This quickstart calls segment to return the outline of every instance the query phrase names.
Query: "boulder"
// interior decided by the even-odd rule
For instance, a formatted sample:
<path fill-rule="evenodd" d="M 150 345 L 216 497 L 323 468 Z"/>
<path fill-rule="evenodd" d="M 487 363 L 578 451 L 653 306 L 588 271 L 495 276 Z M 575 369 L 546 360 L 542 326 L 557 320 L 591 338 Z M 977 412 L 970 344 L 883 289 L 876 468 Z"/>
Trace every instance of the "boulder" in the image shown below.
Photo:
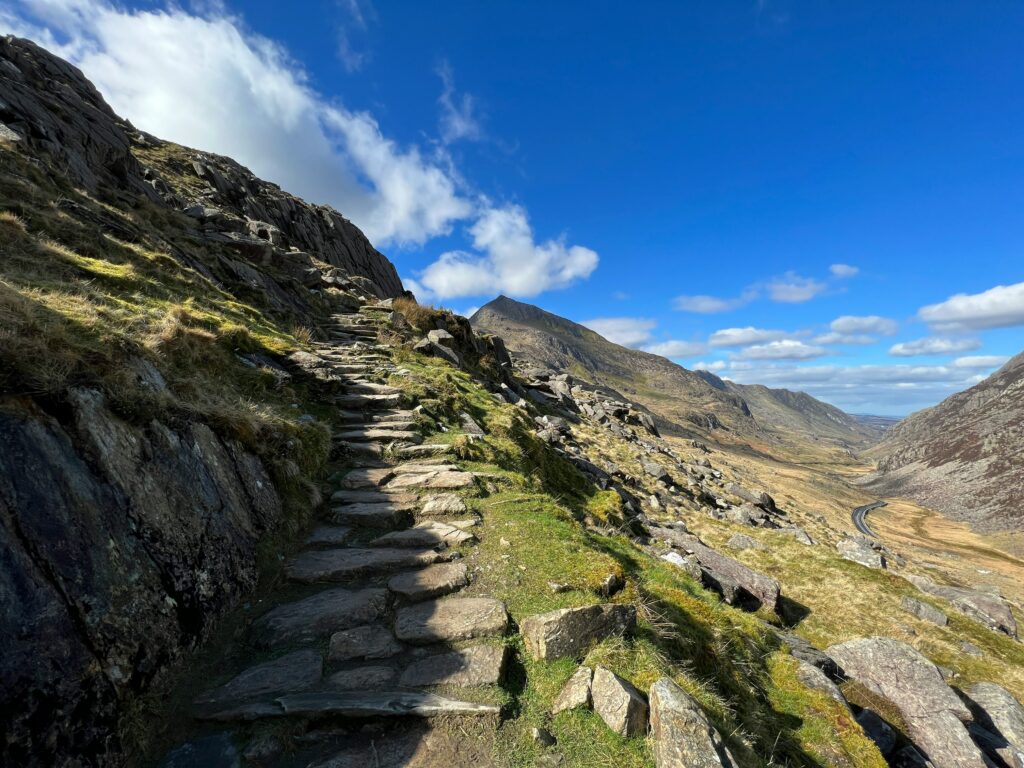
<path fill-rule="evenodd" d="M 563 687 L 553 703 L 551 711 L 553 715 L 568 710 L 582 707 L 591 708 L 591 690 L 593 675 L 592 669 L 582 665 L 576 670 Z"/>
<path fill-rule="evenodd" d="M 625 737 L 642 735 L 647 731 L 648 705 L 645 696 L 631 684 L 605 668 L 599 666 L 595 669 L 591 690 L 593 708 L 611 730 Z"/>
<path fill-rule="evenodd" d="M 1000 595 L 961 587 L 938 585 L 924 578 L 911 575 L 906 579 L 926 593 L 944 598 L 959 612 L 980 622 L 994 631 L 999 631 L 1017 640 L 1017 625 L 1009 605 Z"/>
<path fill-rule="evenodd" d="M 645 472 L 656 480 L 661 480 L 667 482 L 671 480 L 669 473 L 665 467 L 655 462 L 647 460 L 642 460 L 641 465 Z"/>
<path fill-rule="evenodd" d="M 741 550 L 751 549 L 758 550 L 766 550 L 765 545 L 749 536 L 745 534 L 734 534 L 725 545 L 732 549 Z"/>
<path fill-rule="evenodd" d="M 839 541 L 836 546 L 839 553 L 843 558 L 874 569 L 885 569 L 887 566 L 885 557 L 881 552 L 872 547 L 870 543 L 864 539 L 860 538 L 847 537 Z"/>
<path fill-rule="evenodd" d="M 972 719 L 969 710 L 946 683 L 937 667 L 909 645 L 889 638 L 873 637 L 853 640 L 831 647 L 826 651 L 846 675 L 895 706 L 907 728 L 908 736 L 936 768 L 985 768 L 986 764 L 982 753 L 972 740 L 964 724 Z"/>
<path fill-rule="evenodd" d="M 592 644 L 611 636 L 624 634 L 633 630 L 636 624 L 636 609 L 633 605 L 613 604 L 561 609 L 526 618 L 521 624 L 520 629 L 528 650 L 534 658 L 546 660 L 579 655 Z"/>
<path fill-rule="evenodd" d="M 988 681 L 972 685 L 965 692 L 966 703 L 973 714 L 977 724 L 1003 742 L 1003 745 L 996 745 L 994 750 L 1002 761 L 1013 768 L 1024 766 L 1024 707 L 1004 688 Z"/>
<path fill-rule="evenodd" d="M 946 626 L 948 622 L 947 616 L 932 605 L 908 596 L 904 596 L 901 601 L 901 606 L 904 610 L 922 620 L 941 626 Z"/>
<path fill-rule="evenodd" d="M 798 666 L 796 672 L 797 679 L 807 687 L 825 694 L 845 707 L 848 707 L 846 699 L 836 684 L 818 667 L 805 661 L 798 661 Z"/>
<path fill-rule="evenodd" d="M 650 717 L 652 748 L 656 768 L 734 768 L 737 764 L 726 747 L 720 735 L 695 700 L 670 678 L 662 678 L 652 685 L 650 692 Z"/>
<path fill-rule="evenodd" d="M 454 347 L 455 343 L 455 339 L 453 335 L 446 330 L 440 329 L 436 329 L 428 332 L 426 337 L 430 342 L 450 348 Z"/>

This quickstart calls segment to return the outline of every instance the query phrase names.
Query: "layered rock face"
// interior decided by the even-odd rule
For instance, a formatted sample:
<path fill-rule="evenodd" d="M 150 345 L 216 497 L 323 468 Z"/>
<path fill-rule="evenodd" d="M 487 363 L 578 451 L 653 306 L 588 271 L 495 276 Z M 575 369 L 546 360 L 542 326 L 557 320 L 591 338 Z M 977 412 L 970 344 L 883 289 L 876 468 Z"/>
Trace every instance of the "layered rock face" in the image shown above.
<path fill-rule="evenodd" d="M 951 396 L 938 405 L 912 415 L 889 431 L 882 442 L 869 453 L 878 460 L 878 472 L 865 479 L 873 491 L 884 496 L 909 496 L 954 518 L 964 520 L 988 530 L 1013 529 L 1020 525 L 1024 512 L 1024 457 L 1020 449 L 1024 435 L 1024 357 L 1023 353 L 1009 360 L 1002 368 L 974 387 Z"/>

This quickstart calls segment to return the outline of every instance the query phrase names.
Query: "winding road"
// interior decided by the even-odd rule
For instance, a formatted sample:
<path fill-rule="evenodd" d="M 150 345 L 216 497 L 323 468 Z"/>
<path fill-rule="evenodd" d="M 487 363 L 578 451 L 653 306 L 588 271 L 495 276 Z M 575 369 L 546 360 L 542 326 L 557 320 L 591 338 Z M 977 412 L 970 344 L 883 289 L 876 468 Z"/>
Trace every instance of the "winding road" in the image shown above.
<path fill-rule="evenodd" d="M 869 512 L 880 507 L 886 506 L 887 502 L 883 501 L 876 501 L 869 504 L 857 507 L 851 513 L 852 520 L 857 530 L 865 535 L 875 538 L 877 537 L 867 524 L 866 517 Z"/>

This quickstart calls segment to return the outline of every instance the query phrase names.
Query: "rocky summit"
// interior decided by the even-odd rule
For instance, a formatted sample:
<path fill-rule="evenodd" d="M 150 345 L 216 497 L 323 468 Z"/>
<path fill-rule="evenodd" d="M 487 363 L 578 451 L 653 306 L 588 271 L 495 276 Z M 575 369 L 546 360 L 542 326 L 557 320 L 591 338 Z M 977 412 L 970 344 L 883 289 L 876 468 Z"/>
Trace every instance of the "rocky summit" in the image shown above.
<path fill-rule="evenodd" d="M 928 539 L 929 511 L 865 494 L 862 450 L 881 438 L 882 428 L 801 393 L 738 384 L 609 342 L 591 329 L 503 296 L 467 318 L 417 301 L 393 265 L 342 212 L 305 202 L 230 159 L 144 133 L 113 111 L 81 71 L 30 41 L 8 35 L 0 43 L 0 764 L 23 767 L 298 768 L 612 765 L 699 768 L 781 765 L 853 768 L 1024 766 L 1024 648 L 1018 638 L 1023 565 L 962 526 Z M 1000 484 L 1012 502 L 1014 461 L 1000 462 L 1013 435 L 1019 358 L 986 383 L 892 430 L 875 449 L 885 454 L 873 483 L 950 481 L 964 515 L 998 519 L 996 492 L 976 493 L 982 479 Z M 944 452 L 934 447 L 936 430 L 957 433 Z"/>

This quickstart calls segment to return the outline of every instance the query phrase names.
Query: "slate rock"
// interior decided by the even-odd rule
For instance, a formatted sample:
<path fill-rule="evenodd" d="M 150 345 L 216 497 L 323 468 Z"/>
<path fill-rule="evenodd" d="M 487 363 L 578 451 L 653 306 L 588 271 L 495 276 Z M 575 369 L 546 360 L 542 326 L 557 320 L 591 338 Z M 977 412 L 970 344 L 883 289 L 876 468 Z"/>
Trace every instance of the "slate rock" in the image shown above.
<path fill-rule="evenodd" d="M 441 494 L 428 497 L 420 510 L 421 514 L 429 516 L 438 516 L 464 514 L 467 510 L 467 506 L 462 498 L 454 494 Z"/>
<path fill-rule="evenodd" d="M 460 589 L 468 584 L 468 571 L 465 563 L 459 562 L 432 565 L 420 570 L 398 574 L 389 580 L 388 587 L 391 591 L 412 602 L 416 602 L 445 595 Z"/>
<path fill-rule="evenodd" d="M 356 690 L 385 688 L 394 684 L 398 675 L 396 668 L 382 665 L 370 665 L 357 667 L 340 671 L 327 678 L 326 683 L 329 688 L 340 690 Z"/>
<path fill-rule="evenodd" d="M 306 551 L 293 558 L 285 567 L 286 575 L 292 580 L 306 583 L 340 581 L 402 569 L 433 564 L 442 560 L 443 556 L 435 551 L 400 548 L 343 548 L 339 549 Z"/>
<path fill-rule="evenodd" d="M 316 640 L 336 631 L 378 619 L 383 616 L 387 608 L 388 599 L 386 590 L 378 588 L 355 590 L 332 588 L 318 593 L 305 599 L 279 605 L 264 614 L 253 623 L 253 634 L 258 644 L 266 646 L 280 643 Z"/>
<path fill-rule="evenodd" d="M 926 593 L 945 598 L 958 611 L 980 622 L 992 630 L 1001 632 L 1017 640 L 1017 624 L 1007 601 L 999 595 L 967 588 L 938 585 L 926 579 L 910 575 L 906 579 Z"/>
<path fill-rule="evenodd" d="M 764 550 L 768 548 L 757 540 L 745 534 L 735 534 L 728 540 L 726 545 L 731 549 L 742 550 L 750 549 L 759 550 Z"/>
<path fill-rule="evenodd" d="M 340 631 L 333 634 L 330 639 L 328 654 L 329 660 L 333 662 L 361 659 L 379 659 L 392 657 L 404 649 L 388 628 L 380 624 L 368 624 Z"/>
<path fill-rule="evenodd" d="M 599 666 L 595 669 L 591 689 L 593 709 L 613 732 L 625 737 L 639 736 L 647 732 L 648 704 L 643 694 L 627 681 L 603 667 Z"/>
<path fill-rule="evenodd" d="M 999 758 L 1011 766 L 1024 765 L 1024 708 L 1009 691 L 999 685 L 988 682 L 980 682 L 969 687 L 965 692 L 966 703 L 973 714 L 978 725 L 1004 741 L 1006 745 L 998 750 Z"/>
<path fill-rule="evenodd" d="M 415 644 L 425 644 L 501 635 L 508 629 L 509 618 L 504 603 L 492 598 L 456 598 L 431 601 L 400 609 L 397 613 L 395 623 L 395 635 L 401 640 Z"/>
<path fill-rule="evenodd" d="M 886 569 L 887 565 L 883 553 L 875 549 L 867 542 L 861 538 L 847 537 L 837 542 L 836 549 L 843 558 L 860 564 L 866 567 L 876 569 Z"/>
<path fill-rule="evenodd" d="M 650 689 L 650 716 L 652 751 L 656 768 L 735 768 L 736 764 L 717 730 L 711 723 L 697 702 L 670 678 L 661 678 Z"/>
<path fill-rule="evenodd" d="M 568 710 L 579 708 L 588 708 L 592 707 L 591 691 L 593 671 L 590 667 L 582 666 L 576 670 L 563 687 L 553 703 L 551 711 L 553 715 Z"/>
<path fill-rule="evenodd" d="M 508 649 L 504 646 L 476 646 L 432 656 L 414 662 L 408 666 L 401 676 L 400 683 L 403 687 L 420 687 L 436 685 L 448 685 L 462 687 L 495 685 L 500 682 L 504 674 Z"/>
<path fill-rule="evenodd" d="M 948 622 L 948 617 L 932 605 L 908 596 L 904 596 L 901 600 L 901 606 L 904 610 L 920 619 L 934 624 L 938 626 L 946 626 Z"/>
<path fill-rule="evenodd" d="M 799 681 L 809 688 L 824 693 L 844 707 L 848 707 L 847 701 L 837 685 L 818 667 L 804 661 L 798 661 L 796 676 Z"/>
<path fill-rule="evenodd" d="M 300 650 L 252 667 L 244 671 L 225 684 L 196 697 L 193 704 L 206 708 L 213 707 L 222 708 L 230 704 L 261 697 L 309 689 L 321 680 L 323 665 L 323 659 L 320 652 L 315 650 Z"/>
<path fill-rule="evenodd" d="M 452 525 L 437 521 L 430 520 L 420 522 L 410 528 L 385 534 L 371 541 L 369 546 L 396 547 L 412 547 L 419 548 L 455 546 L 476 540 L 474 535 Z"/>
<path fill-rule="evenodd" d="M 534 658 L 548 660 L 581 654 L 592 644 L 611 636 L 621 635 L 634 630 L 636 623 L 636 610 L 634 606 L 622 604 L 604 604 L 573 608 L 561 609 L 529 617 L 522 621 L 520 629 L 528 650 Z"/>

